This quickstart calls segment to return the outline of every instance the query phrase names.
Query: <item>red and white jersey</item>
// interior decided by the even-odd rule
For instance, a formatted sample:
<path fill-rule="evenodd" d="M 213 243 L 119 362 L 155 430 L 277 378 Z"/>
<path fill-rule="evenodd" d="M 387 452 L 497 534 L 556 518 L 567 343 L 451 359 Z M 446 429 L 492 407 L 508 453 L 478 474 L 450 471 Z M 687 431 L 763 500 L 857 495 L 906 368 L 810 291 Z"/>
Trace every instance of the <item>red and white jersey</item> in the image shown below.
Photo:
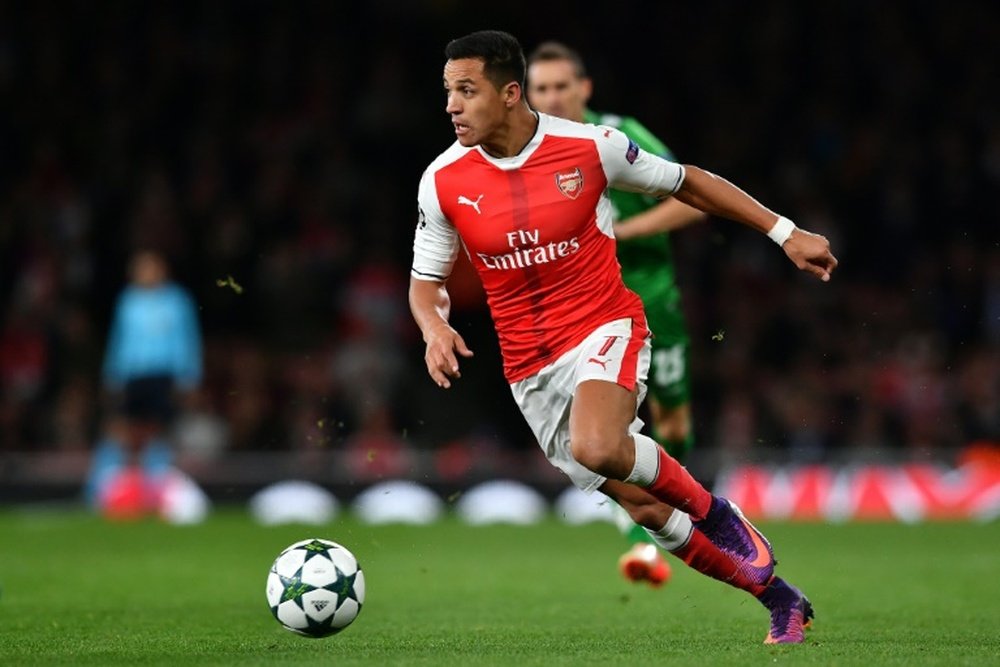
<path fill-rule="evenodd" d="M 668 196 L 679 188 L 685 176 L 682 166 L 642 151 L 623 133 L 613 128 L 581 124 L 540 113 L 537 133 L 518 155 L 506 158 L 491 157 L 480 146 L 466 148 L 456 142 L 429 165 L 420 182 L 418 195 L 419 213 L 411 274 L 415 279 L 446 281 L 462 243 L 482 281 L 500 342 L 506 379 L 512 383 L 532 375 L 577 345 L 602 324 L 627 317 L 646 327 L 641 300 L 624 286 L 616 256 L 608 187 Z"/>

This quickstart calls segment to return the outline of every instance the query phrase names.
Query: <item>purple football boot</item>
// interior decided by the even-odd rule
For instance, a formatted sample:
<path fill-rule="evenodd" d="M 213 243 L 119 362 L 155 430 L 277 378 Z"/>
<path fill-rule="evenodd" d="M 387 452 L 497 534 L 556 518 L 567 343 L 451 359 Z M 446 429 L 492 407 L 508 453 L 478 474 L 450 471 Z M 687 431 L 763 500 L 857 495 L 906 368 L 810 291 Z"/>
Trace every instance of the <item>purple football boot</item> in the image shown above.
<path fill-rule="evenodd" d="M 770 628 L 764 644 L 779 644 L 800 643 L 804 642 L 804 629 L 811 626 L 814 613 L 811 603 L 798 589 L 778 577 L 774 577 L 764 592 L 758 598 L 769 611 L 771 616 Z"/>
<path fill-rule="evenodd" d="M 735 504 L 724 498 L 713 496 L 708 514 L 703 520 L 692 522 L 709 540 L 736 563 L 739 571 L 750 581 L 759 585 L 767 585 L 774 575 L 774 567 L 776 563 L 771 545 L 761 532 L 750 523 Z"/>

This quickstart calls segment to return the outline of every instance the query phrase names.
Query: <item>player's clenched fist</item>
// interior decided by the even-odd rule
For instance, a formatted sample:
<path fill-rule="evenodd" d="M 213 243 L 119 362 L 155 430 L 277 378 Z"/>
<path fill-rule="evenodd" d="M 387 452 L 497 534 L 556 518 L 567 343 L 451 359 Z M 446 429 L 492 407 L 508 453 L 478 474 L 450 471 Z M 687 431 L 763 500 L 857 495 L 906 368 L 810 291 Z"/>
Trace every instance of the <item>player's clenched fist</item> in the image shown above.
<path fill-rule="evenodd" d="M 463 357 L 472 357 L 473 353 L 467 346 L 463 339 L 454 329 L 447 325 L 441 325 L 430 330 L 425 337 L 426 346 L 425 359 L 429 375 L 441 388 L 449 388 L 451 384 L 449 378 L 461 378 L 456 352 Z"/>
<path fill-rule="evenodd" d="M 831 252 L 829 241 L 823 236 L 797 228 L 781 246 L 797 268 L 812 273 L 825 282 L 830 280 L 831 274 L 838 264 L 837 260 Z"/>

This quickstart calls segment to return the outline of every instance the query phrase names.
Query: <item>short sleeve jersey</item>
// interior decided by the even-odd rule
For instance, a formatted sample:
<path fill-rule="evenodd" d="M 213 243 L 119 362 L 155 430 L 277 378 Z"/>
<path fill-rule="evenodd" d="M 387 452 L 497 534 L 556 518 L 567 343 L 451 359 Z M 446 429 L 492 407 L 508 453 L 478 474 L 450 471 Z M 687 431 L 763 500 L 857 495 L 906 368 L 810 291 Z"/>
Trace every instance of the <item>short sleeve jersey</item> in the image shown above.
<path fill-rule="evenodd" d="M 418 280 L 446 281 L 460 246 L 464 247 L 483 284 L 501 347 L 506 379 L 512 383 L 530 376 L 575 346 L 604 323 L 627 317 L 646 327 L 641 300 L 624 285 L 616 256 L 608 187 L 644 192 L 661 198 L 674 193 L 683 184 L 684 167 L 641 150 L 637 144 L 617 129 L 576 123 L 539 113 L 537 133 L 518 155 L 501 159 L 491 156 L 479 147 L 464 147 L 456 143 L 435 159 L 423 174 L 418 191 L 419 218 L 415 235 L 411 275 Z"/>

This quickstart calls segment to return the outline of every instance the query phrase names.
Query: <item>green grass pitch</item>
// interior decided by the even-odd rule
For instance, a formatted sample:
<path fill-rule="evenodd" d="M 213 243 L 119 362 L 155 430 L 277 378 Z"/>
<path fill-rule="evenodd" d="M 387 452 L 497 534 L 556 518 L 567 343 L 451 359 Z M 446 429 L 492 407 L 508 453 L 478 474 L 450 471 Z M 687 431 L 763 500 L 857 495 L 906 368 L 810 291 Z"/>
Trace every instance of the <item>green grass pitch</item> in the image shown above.
<path fill-rule="evenodd" d="M 817 609 L 817 623 L 803 646 L 768 647 L 761 644 L 767 629 L 767 612 L 747 595 L 695 574 L 673 559 L 674 578 L 657 592 L 625 583 L 614 568 L 624 543 L 609 524 L 572 528 L 554 522 L 532 527 L 467 527 L 451 520 L 429 527 L 367 527 L 345 519 L 323 528 L 297 526 L 262 528 L 238 512 L 221 513 L 197 527 L 172 527 L 153 522 L 109 524 L 80 513 L 3 511 L 0 516 L 0 664 L 7 665 L 476 665 L 824 665 L 1000 664 L 1000 528 L 999 524 L 858 525 L 764 524 L 777 549 L 779 573 L 806 590 Z M 291 542 L 314 536 L 336 540 L 355 551 L 366 573 L 369 596 L 357 621 L 342 634 L 319 641 L 283 631 L 270 615 L 264 597 L 265 575 L 274 556 Z"/>

